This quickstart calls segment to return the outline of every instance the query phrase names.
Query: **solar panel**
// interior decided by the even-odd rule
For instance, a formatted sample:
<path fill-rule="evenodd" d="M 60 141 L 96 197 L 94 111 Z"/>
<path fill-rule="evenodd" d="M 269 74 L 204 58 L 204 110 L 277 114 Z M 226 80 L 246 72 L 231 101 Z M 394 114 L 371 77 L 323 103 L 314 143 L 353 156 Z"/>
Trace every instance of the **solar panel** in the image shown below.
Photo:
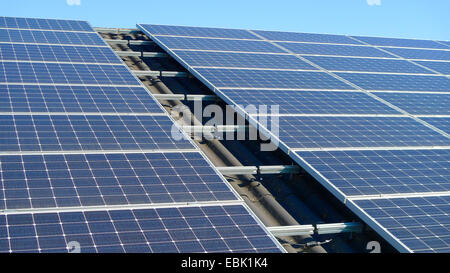
<path fill-rule="evenodd" d="M 372 37 L 352 36 L 356 39 L 371 45 L 380 46 L 406 47 L 419 48 L 432 48 L 449 49 L 446 46 L 434 41 L 428 40 L 410 39 L 392 38 Z"/>
<path fill-rule="evenodd" d="M 279 114 L 400 114 L 397 111 L 361 92 L 346 92 L 324 91 L 304 91 L 282 90 L 226 89 L 221 89 L 221 92 L 237 104 L 245 106 L 250 105 L 255 105 L 256 107 L 265 106 L 270 107 L 274 105 L 279 105 Z"/>
<path fill-rule="evenodd" d="M 63 86 L 41 85 L 12 85 L 0 84 L 0 92 L 3 98 L 0 102 L 0 112 L 51 112 L 78 113 L 164 113 L 159 104 L 152 98 L 144 88 L 140 87 L 123 87 L 101 86 Z"/>
<path fill-rule="evenodd" d="M 135 116 L 77 115 L 0 115 L 0 151 L 68 151 L 91 150 L 135 150 L 158 149 L 193 149 L 192 143 L 185 139 L 167 116 Z M 180 140 L 174 139 L 172 133 L 180 137 Z"/>
<path fill-rule="evenodd" d="M 396 194 L 421 193 L 434 192 L 443 192 L 450 191 L 450 174 L 448 170 L 450 166 L 450 150 L 366 150 L 362 151 L 311 151 L 297 152 L 297 154 L 307 162 L 329 183 L 341 191 L 347 198 L 365 195 Z"/>
<path fill-rule="evenodd" d="M 450 118 L 446 117 L 448 118 L 420 118 L 427 122 L 433 125 L 442 130 L 448 134 L 450 134 Z"/>
<path fill-rule="evenodd" d="M 368 46 L 357 46 L 345 45 L 323 44 L 294 43 L 277 42 L 277 44 L 289 50 L 294 53 L 299 54 L 322 55 L 348 56 L 374 57 L 394 58 L 391 54 L 386 53 L 376 48 Z"/>
<path fill-rule="evenodd" d="M 361 44 L 361 43 L 349 37 L 342 35 L 323 34 L 307 33 L 284 32 L 274 31 L 261 31 L 255 30 L 254 32 L 260 35 L 269 40 L 278 41 L 283 41 L 306 42 L 328 43 L 347 44 Z"/>
<path fill-rule="evenodd" d="M 390 93 L 377 92 L 375 95 L 385 100 L 406 111 L 411 114 L 420 115 L 450 115 L 450 94 L 438 94 L 416 93 Z"/>
<path fill-rule="evenodd" d="M 305 56 L 305 58 L 314 63 L 327 70 L 332 71 L 352 71 L 375 72 L 409 73 L 428 74 L 434 74 L 434 73 L 426 69 L 412 63 L 404 60 L 382 59 L 356 58 L 333 57 L 317 56 Z"/>
<path fill-rule="evenodd" d="M 279 136 L 280 140 L 293 149 L 298 148 L 325 148 L 348 147 L 384 147 L 427 146 L 450 145 L 450 139 L 434 131 L 410 118 L 403 117 L 316 117 L 283 116 L 279 118 Z"/>
<path fill-rule="evenodd" d="M 106 47 L 67 46 L 28 44 L 7 44 L 9 43 L 1 44 L 0 42 L 0 59 L 3 60 L 26 61 L 68 62 L 102 63 L 108 63 L 121 64 L 121 61 L 111 49 Z"/>
<path fill-rule="evenodd" d="M 83 32 L 62 32 L 44 31 L 34 30 L 0 29 L 0 42 L 17 43 L 31 43 L 54 44 L 61 44 L 84 45 L 89 45 L 106 46 L 106 44 L 100 37 L 97 33 Z"/>
<path fill-rule="evenodd" d="M 228 67 L 261 68 L 290 69 L 317 70 L 316 68 L 294 56 L 290 55 L 266 54 L 233 53 L 215 52 L 189 51 L 184 51 L 176 50 L 175 53 L 192 67 L 200 66 L 207 67 Z"/>
<path fill-rule="evenodd" d="M 430 50 L 422 49 L 400 48 L 383 48 L 383 49 L 393 53 L 403 58 L 410 59 L 414 59 L 435 60 L 450 60 L 450 50 Z"/>
<path fill-rule="evenodd" d="M 210 83 L 219 88 L 267 88 L 316 89 L 329 89 L 350 90 L 354 89 L 348 85 L 325 73 L 321 72 L 297 71 L 267 70 L 232 69 L 196 68 L 196 71 L 205 77 Z"/>
<path fill-rule="evenodd" d="M 443 252 L 448 253 L 450 250 L 450 238 L 449 233 L 450 225 L 449 220 L 450 200 L 450 196 L 446 196 L 396 198 L 386 199 L 358 200 L 353 202 L 359 210 L 363 210 L 374 226 L 378 226 L 377 230 L 383 229 L 386 237 L 397 245 L 401 244 L 398 248 L 402 248 L 406 251 L 419 253 L 424 252 Z"/>
<path fill-rule="evenodd" d="M 376 90 L 385 91 L 389 90 L 396 91 L 420 91 L 429 92 L 433 91 L 438 92 L 450 92 L 450 79 L 445 77 L 439 76 L 406 75 L 386 74 L 351 73 L 335 73 L 339 76 L 349 81 L 366 90 Z"/>
<path fill-rule="evenodd" d="M 201 27 L 175 26 L 161 25 L 157 25 L 141 24 L 139 26 L 156 35 L 170 35 L 179 36 L 202 37 L 207 37 L 228 38 L 249 39 L 253 39 L 260 40 L 260 38 L 252 34 L 248 30 L 230 29 L 219 28 Z"/>
<path fill-rule="evenodd" d="M 223 206 L 191 207 L 144 209 L 103 210 L 97 211 L 56 212 L 46 213 L 0 215 L 0 252 L 66 252 L 70 249 L 69 242 L 79 242 L 81 253 L 96 252 L 225 252 L 281 252 L 280 248 L 268 234 L 249 213 L 242 205 Z"/>
<path fill-rule="evenodd" d="M 199 153 L 175 153 L 150 153 L 78 154 L 12 155 L 0 156 L 1 182 L 1 190 L 4 195 L 0 203 L 0 209 L 12 209 L 77 207 L 148 204 L 232 200 L 238 200 L 234 194 L 222 179 Z"/>
<path fill-rule="evenodd" d="M 1 16 L 0 19 L 0 28 L 8 28 L 31 29 L 59 30 L 76 31 L 94 31 L 87 22 L 83 21 L 73 20 L 67 20 L 47 19 L 29 18 L 9 17 L 5 17 Z"/>
<path fill-rule="evenodd" d="M 269 43 L 264 41 L 250 40 L 246 40 L 210 39 L 193 38 L 185 37 L 158 36 L 155 38 L 167 45 L 170 49 L 180 49 L 203 50 L 228 51 L 245 52 L 263 52 L 280 53 L 284 53 L 284 51 L 277 47 Z"/>
<path fill-rule="evenodd" d="M 426 67 L 433 69 L 433 70 L 443 74 L 446 75 L 450 75 L 450 62 L 446 62 L 430 61 L 414 61 L 417 63 Z"/>
<path fill-rule="evenodd" d="M 93 84 L 116 85 L 139 85 L 138 81 L 129 71 L 124 65 L 108 65 L 86 64 L 78 63 L 74 64 L 64 63 L 45 63 L 13 62 L 0 62 L 0 83 L 34 83 L 65 84 Z"/>

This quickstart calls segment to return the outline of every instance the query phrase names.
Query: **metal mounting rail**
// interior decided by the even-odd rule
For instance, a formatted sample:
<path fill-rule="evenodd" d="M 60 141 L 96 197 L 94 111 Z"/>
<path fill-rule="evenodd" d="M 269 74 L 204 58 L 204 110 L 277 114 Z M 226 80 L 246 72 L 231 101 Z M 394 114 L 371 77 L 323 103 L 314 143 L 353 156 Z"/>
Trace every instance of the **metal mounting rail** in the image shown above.
<path fill-rule="evenodd" d="M 187 77 L 190 75 L 189 74 L 185 72 L 171 71 L 148 71 L 150 70 L 144 71 L 136 70 L 132 70 L 132 71 L 136 76 L 141 77 L 151 76 L 162 77 Z"/>
<path fill-rule="evenodd" d="M 141 31 L 137 29 L 121 28 L 111 28 L 93 27 L 94 31 L 101 33 L 113 33 L 122 34 L 137 33 L 141 32 Z"/>
<path fill-rule="evenodd" d="M 300 172 L 300 166 L 282 165 L 268 165 L 266 166 L 247 166 L 225 167 L 216 167 L 222 174 L 227 175 L 244 175 L 265 174 L 280 174 L 289 173 L 296 174 Z"/>
<path fill-rule="evenodd" d="M 115 44 L 132 45 L 151 45 L 156 44 L 152 41 L 136 40 L 125 40 L 109 39 L 105 39 L 106 42 L 110 44 Z"/>
<path fill-rule="evenodd" d="M 287 226 L 267 227 L 270 232 L 275 236 L 294 236 L 311 235 L 315 233 L 319 235 L 328 234 L 350 233 L 353 232 L 358 233 L 362 232 L 363 226 L 360 222 L 349 222 L 347 223 L 318 224 L 314 227 L 313 225 L 299 225 Z"/>
<path fill-rule="evenodd" d="M 169 57 L 169 55 L 165 53 L 159 52 L 147 52 L 129 51 L 115 51 L 115 52 L 118 56 L 127 57 L 150 57 L 148 58 L 157 57 L 163 57 L 161 58 Z"/>
<path fill-rule="evenodd" d="M 192 133 L 190 134 L 199 133 L 203 133 L 208 134 L 218 132 L 235 132 L 245 130 L 247 126 L 233 125 L 220 125 L 216 126 L 181 126 L 183 130 L 187 133 Z"/>
<path fill-rule="evenodd" d="M 207 101 L 214 101 L 218 99 L 219 98 L 215 95 L 194 95 L 176 94 L 152 94 L 156 99 L 161 100 L 179 100 L 194 101 L 198 100 Z"/>

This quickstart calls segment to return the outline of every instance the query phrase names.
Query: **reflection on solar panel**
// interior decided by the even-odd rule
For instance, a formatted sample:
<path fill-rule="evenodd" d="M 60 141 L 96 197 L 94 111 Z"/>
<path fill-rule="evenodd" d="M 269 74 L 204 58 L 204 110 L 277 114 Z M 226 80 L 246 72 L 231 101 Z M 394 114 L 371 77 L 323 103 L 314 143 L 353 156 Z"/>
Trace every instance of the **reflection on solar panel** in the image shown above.
<path fill-rule="evenodd" d="M 290 55 L 264 54 L 229 53 L 219 52 L 186 51 L 175 50 L 175 53 L 181 58 L 187 62 L 192 66 L 225 67 L 249 67 L 264 68 L 287 69 L 317 70 L 316 68 L 294 56 Z"/>
<path fill-rule="evenodd" d="M 29 30 L 5 29 L 0 29 L 0 42 L 25 43 L 59 44 L 87 45 L 106 46 L 105 42 L 99 37 L 97 33 L 81 32 L 53 32 L 49 31 Z"/>
<path fill-rule="evenodd" d="M 110 210 L 94 211 L 24 214 L 10 215 L 0 215 L 0 252 L 68 252 L 68 243 L 72 241 L 80 242 L 81 253 L 100 252 L 212 252 L 281 252 L 272 238 L 261 227 L 242 205 L 227 206 L 187 207 L 171 208 Z"/>
<path fill-rule="evenodd" d="M 379 59 L 357 58 L 331 57 L 317 56 L 306 56 L 305 58 L 327 70 L 334 71 L 353 71 L 376 72 L 410 73 L 432 74 L 434 73 L 419 66 L 403 60 Z"/>
<path fill-rule="evenodd" d="M 4 195 L 0 203 L 0 209 L 10 209 L 95 206 L 161 203 L 236 200 L 234 195 L 225 183 L 202 157 L 199 153 L 167 153 L 89 154 L 17 155 L 0 156 L 0 161 L 2 173 L 1 190 Z"/>
<path fill-rule="evenodd" d="M 434 94 L 412 93 L 387 93 L 379 92 L 375 95 L 381 98 L 412 114 L 419 115 L 450 115 L 450 94 Z"/>
<path fill-rule="evenodd" d="M 172 138 L 171 131 L 174 123 L 166 116 L 129 116 L 71 115 L 0 115 L 0 150 L 5 151 L 62 151 L 85 150 L 136 150 L 159 149 L 193 149 L 192 143 L 183 138 L 179 140 Z"/>
<path fill-rule="evenodd" d="M 68 20 L 46 19 L 28 18 L 6 17 L 1 16 L 0 19 L 0 28 L 8 28 L 31 29 L 59 30 L 78 31 L 93 31 L 87 22 L 83 21 L 73 20 Z"/>
<path fill-rule="evenodd" d="M 450 150 L 375 150 L 373 151 L 329 151 L 297 152 L 298 155 L 305 160 L 330 183 L 341 191 L 346 197 L 362 195 L 368 195 L 410 193 L 442 192 L 450 191 L 450 174 L 448 170 L 450 163 Z"/>
<path fill-rule="evenodd" d="M 8 62 L 0 62 L 0 83 L 44 83 L 67 84 L 96 84 L 119 85 L 140 85 L 137 80 L 128 70 L 124 65 L 107 65 L 85 64 L 51 63 Z"/>
<path fill-rule="evenodd" d="M 308 117 L 284 116 L 279 118 L 279 123 L 280 139 L 292 148 L 320 148 L 351 147 L 382 147 L 421 146 L 450 145 L 450 139 L 445 137 L 410 118 L 404 117 Z"/>
<path fill-rule="evenodd" d="M 345 92 L 323 91 L 304 91 L 282 90 L 226 89 L 222 89 L 222 92 L 237 104 L 245 106 L 250 105 L 261 106 L 265 105 L 269 107 L 273 105 L 279 105 L 279 113 L 282 114 L 400 114 L 397 111 L 361 92 Z"/>
<path fill-rule="evenodd" d="M 291 88 L 314 89 L 336 89 L 349 90 L 353 88 L 348 85 L 325 73 L 319 72 L 297 71 L 263 70 L 233 69 L 196 68 L 196 71 L 202 75 L 213 85 L 220 88 L 231 88 L 235 87 L 240 88 Z"/>
<path fill-rule="evenodd" d="M 148 93 L 143 87 L 121 87 L 99 86 L 63 86 L 41 85 L 7 85 L 1 84 L 0 91 L 3 97 L 0 103 L 0 112 L 41 112 L 104 113 L 164 113 L 159 105 Z"/>
<path fill-rule="evenodd" d="M 164 32 L 164 26 L 159 26 L 157 32 L 150 26 L 137 25 L 140 29 L 182 64 L 228 104 L 250 105 L 280 105 L 278 132 L 265 131 L 281 141 L 279 147 L 286 152 L 299 164 L 400 251 L 449 251 L 448 207 L 449 200 L 439 200 L 447 206 L 442 210 L 447 214 L 425 218 L 409 209 L 409 216 L 402 219 L 403 231 L 389 233 L 400 215 L 397 208 L 386 210 L 386 221 L 377 222 L 369 217 L 372 204 L 359 208 L 352 202 L 364 202 L 373 195 L 388 201 L 401 196 L 412 200 L 414 195 L 450 195 L 449 170 L 449 117 L 422 117 L 413 115 L 448 115 L 450 107 L 446 92 L 450 92 L 450 79 L 420 66 L 424 66 L 448 75 L 448 64 L 443 62 L 428 62 L 424 60 L 447 60 L 448 47 L 446 43 L 421 40 L 380 38 L 263 31 L 248 31 L 259 35 L 262 41 L 244 41 L 240 40 L 191 38 L 186 36 L 201 37 L 203 30 L 190 28 L 188 33 L 171 28 L 164 37 L 157 35 Z M 279 53 L 283 53 L 283 58 L 294 57 L 305 60 L 322 71 L 295 71 L 282 61 Z M 267 127 L 255 116 L 241 109 L 243 115 L 258 126 Z M 253 53 L 241 55 L 210 53 L 217 50 Z M 233 39 L 245 38 L 238 36 L 241 32 L 233 31 Z M 175 49 L 196 49 L 176 54 Z M 422 210 L 423 201 L 413 201 Z M 374 219 L 380 215 L 380 209 L 373 212 Z M 214 66 L 217 68 L 199 68 L 195 66 Z M 226 65 L 240 69 L 225 69 Z M 410 228 L 411 223 L 419 223 L 414 228 Z M 425 237 L 424 229 L 431 231 Z M 259 52 L 279 54 L 258 54 Z M 414 59 L 410 63 L 404 59 Z"/>
<path fill-rule="evenodd" d="M 377 231 L 381 228 L 386 230 L 380 232 L 389 232 L 391 236 L 397 238 L 397 242 L 393 242 L 405 251 L 418 252 L 443 252 L 447 253 L 450 251 L 449 232 L 450 226 L 449 222 L 450 196 L 397 198 L 387 199 L 357 200 L 353 201 L 357 208 L 363 210 L 374 224 L 378 226 Z"/>
<path fill-rule="evenodd" d="M 114 53 L 110 48 L 104 47 L 69 46 L 28 44 L 0 44 L 0 60 L 7 60 L 30 61 L 67 62 L 75 62 L 98 63 L 111 63 L 120 64 L 121 62 L 119 58 Z"/>

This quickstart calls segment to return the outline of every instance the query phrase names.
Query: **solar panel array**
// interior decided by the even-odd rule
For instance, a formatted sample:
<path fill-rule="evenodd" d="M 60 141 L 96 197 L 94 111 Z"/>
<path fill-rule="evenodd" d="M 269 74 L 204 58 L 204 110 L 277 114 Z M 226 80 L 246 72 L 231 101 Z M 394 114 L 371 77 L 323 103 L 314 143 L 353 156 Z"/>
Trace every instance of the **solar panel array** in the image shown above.
<path fill-rule="evenodd" d="M 450 191 L 450 115 L 450 47 L 448 42 L 301 33 L 164 26 L 140 24 L 139 28 L 212 90 L 229 104 L 242 106 L 236 110 L 274 140 L 279 140 L 279 146 L 329 190 L 400 251 L 413 252 L 448 252 L 450 248 L 450 227 L 448 206 Z M 243 106 L 279 105 L 279 113 L 247 113 Z M 271 122 L 263 123 L 267 116 L 278 119 L 278 135 L 270 131 Z"/>
<path fill-rule="evenodd" d="M 0 153 L 0 252 L 69 252 L 75 244 L 84 252 L 283 252 L 282 248 L 195 145 L 176 125 L 159 104 L 114 52 L 86 22 L 78 21 L 0 17 Z"/>

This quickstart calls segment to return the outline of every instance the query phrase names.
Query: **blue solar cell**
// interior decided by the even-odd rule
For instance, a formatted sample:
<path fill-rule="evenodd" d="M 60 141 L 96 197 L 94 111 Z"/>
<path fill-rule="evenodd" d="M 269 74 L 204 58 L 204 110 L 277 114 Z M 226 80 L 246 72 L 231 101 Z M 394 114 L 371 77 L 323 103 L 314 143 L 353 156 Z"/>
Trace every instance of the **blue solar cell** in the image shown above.
<path fill-rule="evenodd" d="M 269 31 L 257 31 L 253 31 L 260 35 L 269 40 L 278 41 L 283 41 L 306 42 L 328 43 L 347 44 L 362 44 L 359 42 L 354 40 L 347 36 L 341 35 L 324 34 L 304 33 L 287 32 Z"/>
<path fill-rule="evenodd" d="M 437 41 L 440 43 L 446 45 L 450 48 L 450 41 Z"/>
<path fill-rule="evenodd" d="M 317 56 L 305 56 L 305 58 L 327 70 L 336 71 L 351 71 L 374 72 L 382 72 L 405 73 L 435 74 L 434 73 L 426 69 L 407 61 L 403 60 L 380 59 L 358 58 L 331 57 Z"/>
<path fill-rule="evenodd" d="M 227 69 L 197 68 L 195 70 L 207 79 L 212 84 L 219 88 L 232 88 L 236 87 L 241 88 L 293 88 L 316 89 L 336 89 L 349 90 L 353 88 L 341 81 L 325 73 L 321 72 L 291 71 L 261 70 Z"/>
<path fill-rule="evenodd" d="M 180 37 L 158 36 L 157 39 L 167 47 L 170 49 L 186 49 L 205 50 L 228 51 L 251 52 L 262 52 L 281 53 L 285 53 L 284 51 L 268 42 L 263 41 L 241 40 L 216 39 L 212 39 Z"/>
<path fill-rule="evenodd" d="M 59 112 L 102 113 L 164 113 L 159 105 L 145 89 L 141 87 L 128 87 L 64 86 L 38 85 L 0 85 L 0 92 L 4 98 L 0 102 L 0 112 Z"/>
<path fill-rule="evenodd" d="M 7 17 L 2 16 L 0 19 L 0 28 L 8 28 L 31 29 L 59 30 L 78 31 L 93 31 L 93 30 L 86 21 L 70 20 L 47 19 L 31 18 Z"/>
<path fill-rule="evenodd" d="M 176 140 L 171 133 L 179 134 L 172 121 L 167 116 L 131 116 L 63 115 L 1 115 L 0 120 L 0 150 L 5 151 L 59 151 L 82 150 L 128 150 L 151 149 L 193 149 L 192 143 L 185 139 Z M 176 131 L 171 132 L 172 128 Z"/>
<path fill-rule="evenodd" d="M 236 197 L 230 189 L 222 179 L 199 153 L 176 153 L 102 154 L 16 155 L 0 156 L 0 167 L 2 175 L 0 188 L 4 196 L 0 200 L 0 209 L 48 208 L 55 207 L 76 207 L 140 204 L 236 200 Z"/>
<path fill-rule="evenodd" d="M 247 39 L 255 39 L 259 40 L 260 38 L 252 34 L 248 30 L 234 29 L 213 28 L 205 27 L 197 27 L 177 26 L 159 25 L 139 24 L 138 27 L 145 32 L 152 35 L 170 35 L 179 36 L 202 37 L 230 38 Z"/>
<path fill-rule="evenodd" d="M 439 76 L 403 75 L 379 74 L 349 73 L 335 73 L 339 76 L 349 81 L 366 90 L 395 91 L 435 91 L 450 92 L 450 79 L 445 77 Z"/>
<path fill-rule="evenodd" d="M 121 85 L 139 85 L 138 81 L 129 71 L 124 65 L 108 65 L 86 64 L 51 63 L 38 63 L 16 62 L 0 62 L 0 83 L 36 83 L 79 84 L 98 84 Z"/>
<path fill-rule="evenodd" d="M 373 151 L 329 151 L 297 152 L 297 154 L 307 162 L 330 183 L 341 191 L 345 195 L 349 197 L 364 195 L 421 193 L 450 191 L 450 173 L 448 169 L 450 166 L 450 150 L 375 150 Z"/>
<path fill-rule="evenodd" d="M 0 42 L 25 43 L 59 44 L 87 45 L 93 45 L 106 46 L 105 42 L 103 41 L 97 33 L 79 32 L 55 32 L 49 31 L 27 30 L 5 29 L 0 29 Z"/>
<path fill-rule="evenodd" d="M 0 234 L 0 240 L 5 240 L 5 244 L 0 245 L 0 252 L 68 252 L 70 248 L 67 243 L 75 241 L 79 243 L 81 253 L 90 252 L 237 252 L 282 252 L 279 247 L 268 234 L 242 206 L 213 206 L 215 207 L 169 208 L 98 211 L 68 212 L 16 215 L 0 215 L 0 227 L 6 231 Z M 206 220 L 202 227 L 189 224 L 199 219 Z M 184 215 L 185 209 L 189 211 L 196 210 L 196 215 Z M 215 237 L 202 238 L 201 234 L 214 233 Z M 232 234 L 225 232 L 227 230 L 237 230 Z M 242 209 L 229 211 L 228 208 L 242 208 Z M 214 209 L 216 213 L 210 214 L 209 209 Z M 149 221 L 159 225 L 148 225 Z M 171 226 L 175 222 L 183 225 Z"/>
<path fill-rule="evenodd" d="M 406 247 L 408 251 L 420 253 L 421 252 L 437 252 L 448 253 L 450 250 L 449 232 L 450 228 L 448 213 L 450 209 L 450 196 L 438 196 L 434 197 L 416 197 L 366 200 L 360 200 L 352 201 L 374 221 L 373 225 L 380 226 L 389 232 L 391 236 L 386 236 L 388 241 L 397 240 L 401 242 Z"/>
<path fill-rule="evenodd" d="M 320 44 L 296 43 L 287 43 L 277 42 L 277 44 L 297 54 L 325 55 L 346 56 L 376 57 L 394 58 L 391 54 L 386 53 L 374 47 L 368 46 L 358 46 L 342 45 Z"/>
<path fill-rule="evenodd" d="M 293 69 L 317 70 L 316 68 L 301 60 L 295 56 L 291 55 L 268 54 L 240 53 L 207 52 L 197 51 L 184 51 L 176 50 L 175 53 L 177 55 L 191 66 L 225 67 L 257 68 Z"/>
<path fill-rule="evenodd" d="M 121 63 L 121 61 L 110 48 L 106 47 L 67 46 L 48 45 L 26 44 L 0 44 L 0 59 L 3 60 L 37 61 L 56 62 L 76 62 L 99 63 Z"/>
<path fill-rule="evenodd" d="M 362 41 L 371 45 L 380 46 L 406 47 L 421 48 L 434 48 L 449 49 L 444 45 L 440 44 L 434 41 L 430 40 L 409 39 L 393 38 L 372 37 L 352 36 L 356 39 Z"/>
<path fill-rule="evenodd" d="M 442 130 L 448 134 L 450 134 L 450 118 L 420 118 L 423 120 L 427 122 L 441 130 Z"/>
<path fill-rule="evenodd" d="M 414 62 L 429 68 L 434 70 L 445 75 L 450 75 L 450 62 L 446 62 L 430 61 L 414 61 Z"/>
<path fill-rule="evenodd" d="M 435 60 L 450 60 L 450 50 L 430 50 L 422 49 L 400 48 L 383 48 L 383 49 L 393 53 L 401 57 L 408 59 L 414 59 Z"/>
<path fill-rule="evenodd" d="M 392 93 L 376 92 L 375 95 L 404 110 L 411 114 L 420 115 L 450 115 L 450 94 L 438 94 L 416 93 Z"/>
<path fill-rule="evenodd" d="M 279 139 L 292 148 L 324 148 L 347 147 L 390 147 L 413 146 L 427 146 L 450 145 L 450 139 L 447 138 L 410 118 L 400 117 L 315 117 L 283 116 L 279 118 Z"/>
<path fill-rule="evenodd" d="M 258 107 L 266 105 L 269 112 L 272 105 L 279 105 L 279 114 L 398 114 L 397 111 L 361 92 L 344 92 L 322 91 L 303 91 L 281 90 L 269 90 L 221 89 L 222 94 L 223 93 L 237 104 L 244 106 L 251 105 Z M 268 114 L 275 114 L 270 112 Z"/>

